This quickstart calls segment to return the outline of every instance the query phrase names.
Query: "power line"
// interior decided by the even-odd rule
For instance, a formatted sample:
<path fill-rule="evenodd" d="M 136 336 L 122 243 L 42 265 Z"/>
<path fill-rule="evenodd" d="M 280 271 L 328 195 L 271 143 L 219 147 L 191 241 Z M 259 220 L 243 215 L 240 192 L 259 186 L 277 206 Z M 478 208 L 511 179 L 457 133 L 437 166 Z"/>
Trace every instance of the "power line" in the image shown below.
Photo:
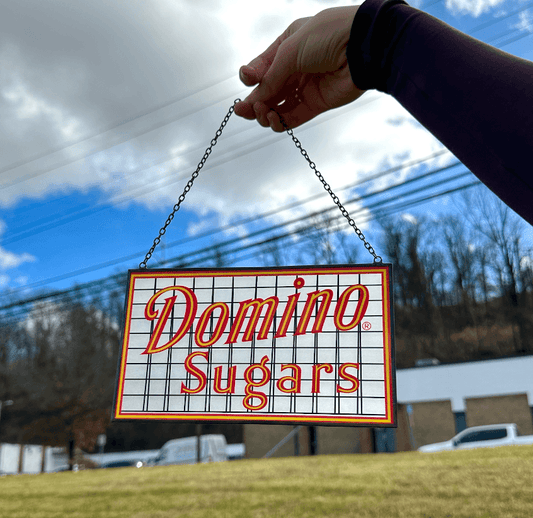
<path fill-rule="evenodd" d="M 280 208 L 269 211 L 237 221 L 233 223 L 193 236 L 168 243 L 165 247 L 168 249 L 220 233 L 276 215 L 280 213 L 306 204 L 317 199 L 327 197 L 327 192 L 320 192 L 320 193 L 299 201 L 291 203 Z M 136 253 L 72 272 L 26 285 L 23 289 L 36 287 L 55 282 L 76 276 L 80 274 L 87 273 L 134 259 L 139 259 L 147 252 L 144 250 Z M 356 183 L 352 183 L 336 190 L 339 193 L 356 187 L 360 187 L 367 183 L 372 182 L 388 175 L 399 171 L 405 168 L 421 164 L 449 152 L 445 148 L 421 159 L 405 162 L 399 165 L 369 176 Z M 459 165 L 460 161 L 455 161 L 444 169 L 433 170 L 421 176 L 415 177 L 408 182 L 420 179 L 427 176 L 441 172 L 446 169 Z M 367 193 L 368 197 L 376 192 Z M 404 185 L 403 181 L 402 184 L 396 184 L 396 186 Z"/>
<path fill-rule="evenodd" d="M 52 154 L 58 150 L 65 149 L 93 137 L 126 123 L 139 118 L 163 108 L 194 95 L 195 94 L 187 94 L 187 95 L 176 98 L 159 105 L 134 116 L 121 123 L 112 125 L 112 126 L 105 128 L 101 131 L 83 138 L 78 141 L 59 148 L 55 148 L 48 152 L 24 161 L 20 161 L 16 164 L 12 164 L 1 170 L 0 169 L 0 174 L 17 166 L 23 165 L 35 160 L 38 158 Z M 50 168 L 29 176 L 34 177 L 74 162 L 71 159 L 60 164 L 57 164 Z M 143 134 L 157 128 L 179 119 L 190 114 L 191 112 L 184 114 L 180 115 L 177 119 L 173 118 L 168 122 L 159 123 L 154 127 L 148 130 L 144 130 L 139 134 Z M 480 28 L 484 28 L 497 22 L 501 19 L 497 19 L 481 25 L 473 29 L 472 32 L 474 32 Z M 503 45 L 506 45 L 528 35 L 527 32 L 504 42 Z M 225 80 L 212 83 L 203 89 L 205 90 L 211 88 L 216 85 L 228 80 L 232 78 L 226 78 Z M 523 12 L 528 9 L 521 8 L 506 15 L 505 18 L 518 13 Z M 13 185 L 18 182 L 28 179 L 27 176 L 15 180 L 15 182 L 8 185 Z M 92 153 L 93 154 L 118 144 L 114 143 Z M 90 211 L 86 210 L 80 217 L 90 214 Z M 49 228 L 53 228 L 53 224 L 45 226 L 44 230 Z M 68 221 L 72 220 L 72 216 L 70 213 L 67 218 Z M 121 140 L 124 141 L 129 140 L 136 137 L 131 137 Z M 426 7 L 438 2 L 433 2 L 424 7 Z M 95 210 L 95 212 L 106 209 L 104 208 Z M 171 157 L 167 160 L 171 160 L 177 157 Z M 192 111 L 197 113 L 198 109 Z M 21 238 L 27 237 L 25 234 Z M 503 36 L 499 35 L 496 39 Z M 14 242 L 11 240 L 6 243 Z M 144 168 L 140 171 L 148 169 Z M 127 192 L 124 196 L 128 196 Z M 32 235 L 30 232 L 28 237 Z M 151 167 L 156 164 L 152 164 Z M 175 179 L 172 183 L 175 183 Z M 515 32 L 514 30 L 510 32 Z M 212 104 L 207 105 L 211 106 Z"/>
<path fill-rule="evenodd" d="M 148 108 L 121 121 L 110 123 L 99 128 L 93 132 L 67 144 L 53 147 L 30 157 L 22 159 L 0 168 L 0 175 L 22 166 L 64 150 L 113 130 L 165 108 L 194 96 L 199 93 L 210 89 L 234 78 L 235 74 L 212 81 L 205 85 L 200 87 L 193 92 L 178 96 Z M 443 0 L 436 0 L 422 7 L 425 8 Z"/>
<path fill-rule="evenodd" d="M 532 35 L 533 33 L 524 32 L 512 38 L 510 38 L 499 44 L 499 48 L 506 46 L 519 40 Z"/>
<path fill-rule="evenodd" d="M 217 253 L 228 255 L 240 251 L 263 245 L 283 238 L 298 235 L 313 227 L 313 223 L 301 227 L 301 221 L 308 220 L 336 211 L 338 207 L 334 206 L 311 214 L 304 218 L 300 218 L 251 233 L 244 239 L 248 240 L 271 232 L 281 228 L 300 223 L 299 228 L 277 236 L 273 236 L 229 250 L 223 250 L 227 247 L 243 241 L 243 238 L 234 238 L 219 244 L 215 247 L 209 246 L 170 259 L 163 264 L 175 264 L 182 268 L 204 263 L 215 258 Z M 105 284 L 124 278 L 124 274 L 121 273 L 80 285 L 73 288 L 47 294 L 31 297 L 22 301 L 13 302 L 0 307 L 0 311 L 5 311 L 12 308 L 26 305 L 56 297 L 65 297 L 73 293 L 82 293 L 85 289 L 97 293 L 105 290 Z M 391 202 L 397 201 L 398 198 L 382 200 L 357 210 L 352 214 L 355 216 L 363 211 L 374 210 L 389 213 L 444 195 L 452 193 L 465 188 L 464 185 L 438 193 L 429 195 L 416 199 L 390 205 Z M 404 197 L 452 182 L 471 174 L 467 171 L 463 171 L 456 175 L 413 190 L 403 194 Z M 346 206 L 359 201 L 363 197 L 358 197 L 346 202 Z M 480 184 L 479 180 L 466 185 L 470 186 Z M 334 221 L 340 219 L 336 216 L 331 216 L 329 220 Z M 402 187 L 404 183 L 393 186 L 392 188 Z M 374 196 L 378 193 L 373 192 L 366 197 Z M 96 292 L 93 288 L 99 288 Z"/>
<path fill-rule="evenodd" d="M 421 6 L 420 9 L 424 9 L 424 10 L 430 7 L 431 7 L 436 4 L 441 2 L 443 0 L 432 0 L 434 1 L 430 1 L 426 4 Z"/>
<path fill-rule="evenodd" d="M 97 131 L 76 141 L 63 146 L 59 146 L 31 158 L 22 160 L 0 169 L 0 175 L 21 166 L 27 164 L 78 144 L 150 114 L 193 96 L 199 92 L 196 92 L 172 99 L 143 111 L 119 123 L 113 123 L 100 129 Z M 219 100 L 187 112 L 175 118 L 170 119 L 151 127 L 136 134 L 132 137 L 122 139 L 116 142 L 100 148 L 89 155 L 90 156 L 118 144 L 159 128 L 212 105 L 224 99 L 220 98 Z M 43 171 L 22 177 L 9 184 L 0 185 L 0 188 L 9 187 L 15 184 L 40 175 L 68 164 L 73 163 L 76 159 L 62 162 L 51 167 Z M 504 16 L 479 25 L 470 31 L 472 33 L 499 22 L 504 19 L 527 10 L 533 4 L 529 3 L 527 7 L 522 7 L 509 13 Z M 222 80 L 213 82 L 199 90 L 204 91 L 209 89 L 231 79 L 233 75 Z M 503 43 L 502 46 L 513 42 L 529 35 L 528 33 L 524 33 Z M 424 6 L 425 9 L 441 1 L 437 0 Z M 503 35 L 501 35 L 491 40 L 494 41 Z M 515 32 L 515 29 L 510 32 Z"/>
<path fill-rule="evenodd" d="M 38 234 L 43 232 L 100 212 L 111 208 L 113 202 L 100 201 L 94 206 L 88 208 L 84 208 L 74 212 L 68 210 L 64 215 L 57 214 L 43 218 L 32 223 L 26 224 L 23 228 L 33 227 L 29 230 L 10 231 L 3 241 L 4 245 L 13 243 L 26 238 L 33 237 Z M 127 202 L 150 193 L 177 183 L 189 176 L 189 171 L 178 177 L 170 176 L 165 180 L 165 185 L 163 186 L 157 183 L 150 189 L 143 187 L 136 188 L 122 194 L 119 198 L 114 201 L 114 204 L 119 204 Z M 252 138 L 241 146 L 243 149 L 239 158 L 281 140 L 284 137 L 277 135 L 257 143 L 257 139 Z M 212 161 L 209 166 L 203 169 L 203 173 L 218 167 L 234 159 L 229 150 L 226 154 L 230 154 L 229 158 L 225 159 L 221 157 Z M 437 156 L 448 152 L 446 149 L 438 152 L 433 156 Z"/>
<path fill-rule="evenodd" d="M 98 203 L 96 207 L 92 207 L 88 209 L 83 209 L 73 214 L 70 212 L 65 215 L 51 215 L 32 224 L 31 231 L 22 232 L 22 229 L 14 234 L 10 231 L 11 236 L 4 240 L 4 244 L 9 244 L 24 238 L 31 237 L 36 234 L 58 226 L 101 211 L 109 208 L 104 201 Z M 126 122 L 129 122 L 165 107 L 167 107 L 174 103 L 192 96 L 193 94 L 188 94 L 168 101 L 134 116 L 122 123 L 112 126 L 115 128 Z M 146 194 L 146 189 L 140 188 L 131 190 L 121 194 L 117 203 L 122 203 Z M 522 7 L 509 13 L 505 16 L 479 25 L 470 32 L 475 32 L 481 28 L 485 28 L 513 15 L 527 10 L 533 3 L 532 1 L 526 8 Z M 164 188 L 177 183 L 180 179 L 173 176 L 172 181 L 158 187 L 152 187 L 149 192 L 154 192 L 160 188 Z M 529 34 L 525 33 L 504 42 L 505 45 L 527 36 Z M 128 173 L 129 176 L 149 169 L 144 167 Z M 496 37 L 495 39 L 500 38 L 517 30 L 511 30 Z M 221 83 L 221 81 L 217 81 L 204 88 L 204 90 Z M 148 167 L 152 167 L 167 159 L 153 163 Z M 43 220 L 53 219 L 53 221 L 45 224 Z M 77 143 L 73 143 L 60 149 L 65 149 Z M 36 159 L 35 157 L 23 163 L 28 163 Z M 35 229 L 35 225 L 41 225 L 41 229 Z M 90 136 L 78 141 L 79 143 L 91 137 Z M 428 7 L 438 2 L 433 2 L 424 7 Z M 177 157 L 171 157 L 167 160 L 175 159 Z M 0 173 L 5 172 L 5 167 Z M 219 164 L 215 164 L 211 167 L 215 167 Z M 134 193 L 140 190 L 139 194 Z M 47 154 L 52 154 L 53 150 Z M 228 162 L 226 160 L 221 163 Z M 30 226 L 27 223 L 26 227 Z M 226 81 L 231 78 L 227 78 Z"/>
<path fill-rule="evenodd" d="M 200 91 L 204 91 L 219 85 L 233 78 L 233 75 L 223 79 L 214 81 L 196 91 L 169 100 L 142 111 L 118 123 L 114 122 L 100 128 L 94 132 L 68 144 L 55 147 L 26 159 L 26 158 L 10 164 L 0 169 L 0 175 L 22 166 L 64 150 L 91 139 L 124 125 L 198 94 Z M 153 131 L 203 109 L 211 106 L 225 99 L 224 97 L 179 115 L 177 118 L 172 118 L 156 124 L 129 137 L 125 137 L 115 142 L 99 148 L 88 155 L 91 156 L 116 145 L 132 139 L 149 132 Z M 85 155 L 74 160 L 69 159 L 44 170 L 17 178 L 13 182 L 0 185 L 0 189 L 10 187 L 19 183 L 36 177 L 74 162 L 87 156 Z M 480 25 L 472 29 L 471 33 L 480 30 L 511 16 L 526 11 L 532 3 L 525 8 L 521 8 L 510 13 L 503 17 Z M 529 35 L 525 33 L 502 43 L 502 47 Z M 421 7 L 425 9 L 438 3 L 442 0 L 435 0 Z"/>
<path fill-rule="evenodd" d="M 470 36 L 471 35 L 479 31 L 501 22 L 502 21 L 515 15 L 527 11 L 533 4 L 531 1 L 527 6 L 522 5 L 520 8 L 510 12 L 500 17 L 494 18 L 493 19 L 478 25 L 476 27 L 469 31 Z"/>
<path fill-rule="evenodd" d="M 69 148 L 125 125 L 162 109 L 167 108 L 173 104 L 183 101 L 198 94 L 200 92 L 208 90 L 225 82 L 233 78 L 233 74 L 232 76 L 214 81 L 198 89 L 194 92 L 179 96 L 149 108 L 127 118 L 120 122 L 114 122 L 99 128 L 94 132 L 68 144 L 54 147 L 33 156 L 29 158 L 25 158 L 0 168 L 0 175 L 35 161 L 65 150 Z"/>
<path fill-rule="evenodd" d="M 12 311 L 7 315 L 13 319 L 26 314 L 24 307 L 35 303 L 53 299 L 58 303 L 65 301 L 81 300 L 85 297 L 94 297 L 106 291 L 125 288 L 126 274 L 122 273 L 64 290 L 41 295 L 2 306 L 0 310 L 6 314 L 7 310 L 21 308 L 16 313 Z M 178 262 L 172 266 L 176 268 L 191 268 L 204 265 L 209 261 L 215 261 L 221 257 L 224 259 L 231 255 L 235 255 L 240 252 L 259 248 L 268 244 L 278 243 L 296 236 L 303 236 L 303 242 L 312 239 L 315 235 L 323 230 L 311 224 L 298 229 L 276 235 L 226 251 L 217 250 L 213 251 L 213 247 L 210 248 L 212 254 L 193 259 Z M 475 180 L 468 183 L 430 195 L 420 197 L 412 201 L 392 205 L 378 213 L 380 218 L 388 217 L 408 207 L 425 203 L 434 199 L 466 190 L 481 185 L 480 180 Z M 233 264 L 244 259 L 256 257 L 257 251 L 245 256 L 237 256 L 228 263 Z M 343 221 L 336 226 L 330 228 L 334 233 L 347 225 Z M 332 217 L 322 222 L 326 225 L 339 221 L 338 217 Z M 370 220 L 366 218 L 363 222 Z"/>
<path fill-rule="evenodd" d="M 337 212 L 338 208 L 334 205 L 330 207 L 275 225 L 266 228 L 260 229 L 248 234 L 245 239 L 250 239 L 257 236 L 263 235 L 276 230 L 287 227 L 328 214 Z M 347 200 L 344 205 L 348 207 L 353 204 L 396 189 L 404 187 L 405 185 L 429 176 L 435 174 L 435 172 L 430 172 L 419 178 L 415 178 L 383 189 Z M 458 174 L 422 187 L 417 188 L 412 191 L 403 194 L 403 197 L 451 182 L 458 180 L 466 176 L 472 174 L 467 171 L 463 171 Z M 201 249 L 186 253 L 168 260 L 161 264 L 175 263 L 180 264 L 192 256 L 210 253 L 214 247 L 211 244 Z M 363 211 L 379 208 L 388 203 L 395 200 L 381 200 L 372 205 L 368 205 L 355 211 L 352 217 Z M 243 240 L 242 236 L 236 238 L 232 238 L 216 245 L 219 250 L 225 247 L 233 245 Z M 437 172 L 442 172 L 456 166 L 457 164 L 442 168 Z M 337 219 L 334 215 L 333 219 Z"/>
<path fill-rule="evenodd" d="M 174 123 L 179 120 L 213 105 L 225 100 L 228 96 L 221 96 L 213 103 L 205 103 L 199 107 L 192 108 L 186 111 L 181 113 L 177 116 L 170 117 L 152 124 L 146 128 L 131 133 L 127 136 L 119 136 L 112 142 L 107 143 L 99 147 L 99 149 L 88 154 L 84 153 L 80 156 L 74 159 L 66 159 L 42 170 L 24 175 L 10 182 L 0 185 L 0 189 L 8 188 L 20 183 L 30 180 L 75 162 L 81 159 L 86 159 L 112 147 L 146 134 L 157 130 Z"/>
<path fill-rule="evenodd" d="M 49 215 L 34 222 L 25 224 L 14 231 L 9 231 L 8 237 L 3 239 L 3 244 L 9 244 L 35 235 L 42 232 L 99 212 L 112 208 L 108 203 L 115 204 L 124 203 L 175 184 L 191 174 L 189 170 L 185 171 L 182 176 L 176 178 L 176 170 L 166 175 L 155 183 L 150 181 L 150 189 L 143 185 L 122 193 L 118 199 L 98 202 L 96 206 L 80 210 L 73 213 L 69 210 Z M 225 151 L 219 158 L 211 159 L 209 165 L 203 169 L 204 173 L 231 161 L 238 157 L 234 153 L 235 149 L 240 149 L 239 158 L 284 139 L 284 134 L 272 134 L 259 140 L 254 136 L 247 141 Z M 306 126 L 302 131 L 306 131 L 340 116 L 346 115 L 342 112 L 334 112 Z M 128 172 L 128 176 L 145 171 L 162 162 L 173 160 L 178 157 L 170 157 L 154 163 L 147 167 L 140 167 L 133 171 Z M 248 129 L 243 129 L 225 136 L 228 139 L 248 131 Z M 372 97 L 359 103 L 360 107 L 375 101 L 378 97 Z M 204 144 L 186 153 L 189 154 L 202 151 L 206 148 Z M 35 229 L 35 225 L 41 225 L 42 229 Z M 26 231 L 22 230 L 31 226 L 31 230 Z M 222 156 L 229 156 L 224 160 Z"/>

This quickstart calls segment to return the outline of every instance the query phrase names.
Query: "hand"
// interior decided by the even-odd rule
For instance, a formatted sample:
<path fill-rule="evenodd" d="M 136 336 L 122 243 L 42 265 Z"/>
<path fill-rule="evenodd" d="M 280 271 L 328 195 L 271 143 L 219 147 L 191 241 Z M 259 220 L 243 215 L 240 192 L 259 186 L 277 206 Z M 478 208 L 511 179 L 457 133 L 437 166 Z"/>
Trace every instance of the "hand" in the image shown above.
<path fill-rule="evenodd" d="M 351 78 L 346 56 L 346 50 L 354 17 L 359 6 L 351 6 L 326 9 L 315 16 L 296 20 L 287 29 L 265 52 L 240 69 L 240 80 L 247 86 L 259 85 L 242 101 L 235 105 L 235 114 L 251 120 L 256 119 L 264 127 L 270 126 L 275 132 L 285 131 L 279 119 L 272 109 L 282 115 L 288 127 L 294 128 L 308 121 L 323 112 L 353 102 L 365 92 L 357 88 Z"/>

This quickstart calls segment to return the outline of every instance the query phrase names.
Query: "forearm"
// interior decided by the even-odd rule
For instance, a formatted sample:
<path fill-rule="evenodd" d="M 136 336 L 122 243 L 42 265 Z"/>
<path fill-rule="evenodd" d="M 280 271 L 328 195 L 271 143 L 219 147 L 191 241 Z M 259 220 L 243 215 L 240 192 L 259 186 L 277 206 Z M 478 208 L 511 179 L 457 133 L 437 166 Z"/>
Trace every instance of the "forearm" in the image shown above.
<path fill-rule="evenodd" d="M 465 35 L 427 14 L 417 10 L 398 0 L 366 0 L 357 12 L 352 29 L 347 54 L 353 81 L 361 89 L 375 88 L 394 96 L 410 113 L 445 145 L 490 188 L 528 221 L 533 222 L 533 177 L 528 155 L 533 147 L 533 64 L 502 52 Z"/>

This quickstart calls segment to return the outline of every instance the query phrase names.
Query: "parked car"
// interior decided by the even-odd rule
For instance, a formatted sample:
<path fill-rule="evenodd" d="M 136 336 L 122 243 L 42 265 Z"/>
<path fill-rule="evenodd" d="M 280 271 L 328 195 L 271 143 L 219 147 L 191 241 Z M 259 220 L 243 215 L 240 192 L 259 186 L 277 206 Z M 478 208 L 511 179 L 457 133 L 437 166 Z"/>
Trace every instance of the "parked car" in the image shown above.
<path fill-rule="evenodd" d="M 162 446 L 158 455 L 151 465 L 195 464 L 197 461 L 197 437 L 192 437 L 182 438 L 169 441 Z M 226 449 L 227 445 L 226 440 L 224 435 L 211 434 L 201 436 L 200 445 L 200 460 L 202 463 L 209 462 L 218 462 L 228 460 Z"/>
<path fill-rule="evenodd" d="M 423 446 L 417 449 L 422 452 L 431 452 L 480 448 L 513 445 L 518 445 L 533 444 L 533 435 L 521 436 L 518 431 L 516 424 L 508 424 L 489 425 L 467 428 L 448 441 Z"/>
<path fill-rule="evenodd" d="M 126 459 L 124 460 L 119 460 L 102 464 L 98 468 L 111 468 L 130 467 L 142 468 L 145 464 L 142 460 L 130 460 Z"/>

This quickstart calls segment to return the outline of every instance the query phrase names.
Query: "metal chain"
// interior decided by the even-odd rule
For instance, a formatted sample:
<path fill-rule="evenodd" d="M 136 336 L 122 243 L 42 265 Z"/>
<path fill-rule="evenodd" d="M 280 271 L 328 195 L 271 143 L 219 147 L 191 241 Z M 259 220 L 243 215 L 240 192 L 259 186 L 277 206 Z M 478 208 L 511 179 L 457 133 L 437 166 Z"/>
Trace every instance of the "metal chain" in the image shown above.
<path fill-rule="evenodd" d="M 210 144 L 207 148 L 203 156 L 196 169 L 192 174 L 177 202 L 174 206 L 165 223 L 154 240 L 153 245 L 147 253 L 143 261 L 139 264 L 139 268 L 143 269 L 147 268 L 147 262 L 152 256 L 155 249 L 159 244 L 168 227 L 174 218 L 186 196 L 195 181 L 217 142 L 235 109 L 235 104 L 241 100 L 236 99 L 226 115 Z M 358 237 L 364 242 L 364 246 L 374 258 L 374 262 L 381 263 L 383 259 L 377 255 L 373 247 L 372 247 L 340 201 L 315 165 L 311 160 L 306 150 L 302 147 L 301 143 L 294 134 L 292 130 L 288 127 L 280 114 L 276 112 L 280 120 L 286 131 L 302 154 L 317 177 L 322 183 L 324 188 L 329 194 Z"/>
<path fill-rule="evenodd" d="M 165 233 L 167 228 L 174 218 L 175 214 L 179 211 L 181 204 L 190 190 L 195 180 L 199 175 L 200 171 L 203 167 L 208 158 L 211 153 L 212 149 L 216 144 L 232 114 L 234 112 L 235 104 L 240 101 L 240 99 L 236 99 L 226 115 L 210 144 L 207 148 L 203 156 L 196 169 L 192 174 L 177 202 L 174 206 L 165 223 L 159 231 L 158 235 L 154 240 L 153 245 L 147 253 L 143 261 L 139 264 L 139 268 L 143 269 L 147 268 L 147 262 L 151 257 L 156 247 L 160 244 L 161 238 Z"/>
<path fill-rule="evenodd" d="M 342 214 L 347 220 L 349 224 L 363 243 L 368 252 L 374 257 L 374 263 L 382 263 L 382 258 L 376 254 L 375 250 L 366 239 L 363 233 L 357 226 L 355 222 L 351 217 L 349 213 L 340 201 L 338 197 L 332 190 L 330 186 L 326 181 L 320 171 L 316 168 L 316 164 L 311 160 L 306 150 L 303 148 L 301 143 L 294 134 L 292 129 L 288 128 L 287 124 L 281 115 L 274 110 L 273 111 L 277 114 L 285 130 L 291 138 L 296 146 L 307 161 L 310 167 L 313 171 L 335 203 L 338 207 Z"/>

